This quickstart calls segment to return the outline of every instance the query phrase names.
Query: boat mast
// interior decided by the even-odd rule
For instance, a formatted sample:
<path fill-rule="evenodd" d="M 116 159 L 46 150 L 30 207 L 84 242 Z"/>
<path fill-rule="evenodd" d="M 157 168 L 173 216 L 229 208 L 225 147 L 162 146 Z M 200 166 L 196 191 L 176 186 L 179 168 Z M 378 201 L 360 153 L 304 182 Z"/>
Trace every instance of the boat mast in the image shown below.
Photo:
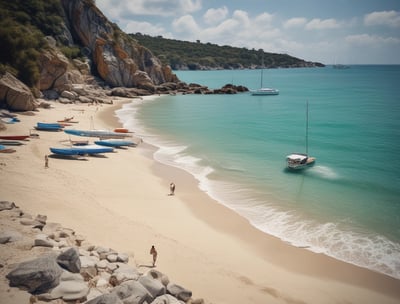
<path fill-rule="evenodd" d="M 307 100 L 306 107 L 306 154 L 308 157 L 308 102 Z"/>

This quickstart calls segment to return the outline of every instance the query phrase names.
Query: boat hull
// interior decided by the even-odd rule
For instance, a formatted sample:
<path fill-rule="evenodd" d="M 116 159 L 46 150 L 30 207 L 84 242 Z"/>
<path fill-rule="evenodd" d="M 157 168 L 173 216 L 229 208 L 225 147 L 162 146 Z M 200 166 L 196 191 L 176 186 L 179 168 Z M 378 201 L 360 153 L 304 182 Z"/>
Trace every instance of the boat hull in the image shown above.
<path fill-rule="evenodd" d="M 295 171 L 303 170 L 311 167 L 315 165 L 316 159 L 315 157 L 310 157 L 305 154 L 292 154 L 287 157 L 287 169 Z"/>
<path fill-rule="evenodd" d="M 114 147 L 130 146 L 134 146 L 136 144 L 132 141 L 126 140 L 110 139 L 102 140 L 94 141 L 95 144 L 103 146 Z"/>
<path fill-rule="evenodd" d="M 255 96 L 262 96 L 275 95 L 279 95 L 279 91 L 275 89 L 258 89 L 260 90 L 252 91 L 252 95 Z"/>
<path fill-rule="evenodd" d="M 63 148 L 57 148 L 51 147 L 50 150 L 53 154 L 68 156 L 93 154 L 106 153 L 113 152 L 113 148 L 109 147 L 104 147 L 96 145 L 88 145 L 86 146 L 75 146 Z"/>
<path fill-rule="evenodd" d="M 107 138 L 123 138 L 131 136 L 130 134 L 110 131 L 102 130 L 79 130 L 67 129 L 69 130 L 64 130 L 65 133 L 72 135 L 88 137 Z"/>
<path fill-rule="evenodd" d="M 0 139 L 5 140 L 24 140 L 30 137 L 29 135 L 2 135 L 1 137 L 0 135 Z"/>

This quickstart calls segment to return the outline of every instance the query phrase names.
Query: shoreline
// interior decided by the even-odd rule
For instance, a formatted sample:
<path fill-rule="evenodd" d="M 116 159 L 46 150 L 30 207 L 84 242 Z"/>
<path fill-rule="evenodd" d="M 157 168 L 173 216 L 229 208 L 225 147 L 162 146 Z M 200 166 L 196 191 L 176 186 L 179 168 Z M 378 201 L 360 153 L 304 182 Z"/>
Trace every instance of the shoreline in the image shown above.
<path fill-rule="evenodd" d="M 135 148 L 124 149 L 105 157 L 90 157 L 88 161 L 73 161 L 50 158 L 50 169 L 43 169 L 43 154 L 48 153 L 48 145 L 57 141 L 59 134 L 42 134 L 40 139 L 32 139 L 23 148 L 19 157 L 15 157 L 20 151 L 11 156 L 12 162 L 8 156 L 1 156 L 1 162 L 7 163 L 2 170 L 2 199 L 12 200 L 23 209 L 48 215 L 50 221 L 56 221 L 68 225 L 94 243 L 103 244 L 129 253 L 138 265 L 147 265 L 150 261 L 148 250 L 153 243 L 159 249 L 158 269 L 191 290 L 195 297 L 203 297 L 206 301 L 218 303 L 312 303 L 335 303 L 343 301 L 358 303 L 396 303 L 400 298 L 400 281 L 390 277 L 287 244 L 254 228 L 249 222 L 231 210 L 215 201 L 197 187 L 198 181 L 192 176 L 183 170 L 158 163 L 152 157 L 155 148 L 145 143 Z M 109 105 L 102 106 L 98 112 L 94 107 L 55 105 L 55 109 L 43 110 L 33 117 L 23 117 L 31 122 L 55 116 L 48 111 L 56 110 L 60 118 L 71 116 L 71 106 L 86 110 L 77 115 L 86 121 L 79 124 L 81 128 L 88 128 L 88 118 L 94 114 L 95 123 L 112 129 L 121 125 L 114 113 L 126 100 Z M 177 185 L 176 196 L 168 196 L 169 184 L 172 180 Z M 23 176 L 34 179 L 32 185 L 18 186 Z M 32 160 L 29 170 L 20 162 Z"/>

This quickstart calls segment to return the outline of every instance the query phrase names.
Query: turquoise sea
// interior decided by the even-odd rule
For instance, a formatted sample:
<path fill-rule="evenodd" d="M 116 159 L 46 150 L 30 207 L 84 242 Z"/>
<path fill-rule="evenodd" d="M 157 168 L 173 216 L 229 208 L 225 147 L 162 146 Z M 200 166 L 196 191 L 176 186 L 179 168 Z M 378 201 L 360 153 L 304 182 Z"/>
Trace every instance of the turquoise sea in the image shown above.
<path fill-rule="evenodd" d="M 249 93 L 233 95 L 187 95 L 165 96 L 149 101 L 134 101 L 116 112 L 124 126 L 132 129 L 145 140 L 159 148 L 154 157 L 157 161 L 184 169 L 198 179 L 200 188 L 219 202 L 234 210 L 259 229 L 292 244 L 389 275 L 400 279 L 400 95 L 398 89 L 400 82 L 400 66 L 369 66 L 355 65 L 343 70 L 331 68 L 274 69 L 264 70 L 264 86 L 280 89 L 279 96 L 253 96 Z M 229 83 L 256 89 L 260 84 L 260 70 L 182 71 L 176 73 L 182 81 L 199 83 L 215 89 Z M 306 106 L 309 102 L 309 154 L 318 158 L 315 166 L 297 174 L 285 171 L 285 156 L 293 152 L 305 152 Z"/>

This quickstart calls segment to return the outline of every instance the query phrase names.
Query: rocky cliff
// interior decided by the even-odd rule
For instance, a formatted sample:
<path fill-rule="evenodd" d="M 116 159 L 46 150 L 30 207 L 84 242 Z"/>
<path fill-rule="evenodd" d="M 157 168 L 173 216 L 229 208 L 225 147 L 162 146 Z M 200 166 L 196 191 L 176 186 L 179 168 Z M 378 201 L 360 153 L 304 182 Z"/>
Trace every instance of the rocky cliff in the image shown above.
<path fill-rule="evenodd" d="M 170 68 L 162 65 L 159 59 L 154 56 L 149 50 L 137 43 L 131 38 L 120 30 L 116 25 L 111 23 L 93 3 L 93 1 L 81 0 L 61 0 L 65 13 L 67 27 L 70 31 L 72 37 L 76 39 L 83 48 L 84 46 L 93 62 L 94 71 L 108 84 L 115 87 L 121 86 L 128 87 L 148 88 L 166 82 L 178 82 L 177 77 L 172 73 Z"/>

